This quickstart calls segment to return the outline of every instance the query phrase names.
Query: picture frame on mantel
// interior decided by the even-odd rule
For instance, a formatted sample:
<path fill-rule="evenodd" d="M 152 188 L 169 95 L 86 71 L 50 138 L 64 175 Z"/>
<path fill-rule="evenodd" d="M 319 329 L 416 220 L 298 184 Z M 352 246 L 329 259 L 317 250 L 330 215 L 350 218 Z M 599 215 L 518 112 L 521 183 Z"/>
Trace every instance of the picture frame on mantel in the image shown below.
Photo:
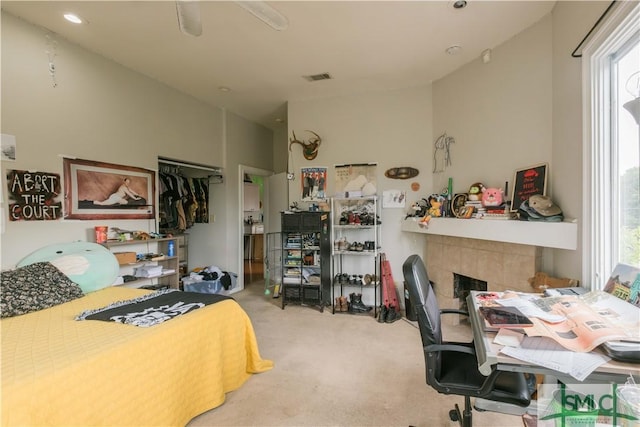
<path fill-rule="evenodd" d="M 93 220 L 102 219 L 155 219 L 155 171 L 137 167 L 71 158 L 63 158 L 64 184 L 65 219 Z"/>
<path fill-rule="evenodd" d="M 514 174 L 511 196 L 511 201 L 510 212 L 517 212 L 521 204 L 529 199 L 532 195 L 546 195 L 547 185 L 548 163 L 542 163 L 520 169 L 517 169 Z"/>

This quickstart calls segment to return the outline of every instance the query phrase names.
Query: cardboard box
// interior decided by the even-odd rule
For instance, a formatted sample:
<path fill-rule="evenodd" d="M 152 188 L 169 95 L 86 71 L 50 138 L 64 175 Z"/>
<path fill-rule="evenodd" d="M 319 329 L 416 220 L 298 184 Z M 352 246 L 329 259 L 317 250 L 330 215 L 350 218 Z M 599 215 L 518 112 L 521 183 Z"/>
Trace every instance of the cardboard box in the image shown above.
<path fill-rule="evenodd" d="M 120 265 L 130 264 L 136 262 L 136 253 L 134 252 L 114 252 L 114 254 Z"/>

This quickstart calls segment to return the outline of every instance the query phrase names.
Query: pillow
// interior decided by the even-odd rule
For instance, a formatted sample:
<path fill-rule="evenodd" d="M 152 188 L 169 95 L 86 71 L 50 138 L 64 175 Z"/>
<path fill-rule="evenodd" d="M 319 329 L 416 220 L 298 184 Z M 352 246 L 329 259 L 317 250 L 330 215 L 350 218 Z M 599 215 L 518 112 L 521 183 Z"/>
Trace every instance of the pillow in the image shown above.
<path fill-rule="evenodd" d="M 40 248 L 22 259 L 16 266 L 21 267 L 37 262 L 50 262 L 70 279 L 79 285 L 82 290 L 87 293 L 113 285 L 119 273 L 119 265 L 115 256 L 106 248 L 99 244 L 88 242 L 73 242 L 50 245 Z"/>
<path fill-rule="evenodd" d="M 78 298 L 84 295 L 81 288 L 53 265 L 48 262 L 41 262 L 1 273 L 0 298 L 0 317 L 5 318 L 24 314 L 58 305 Z"/>

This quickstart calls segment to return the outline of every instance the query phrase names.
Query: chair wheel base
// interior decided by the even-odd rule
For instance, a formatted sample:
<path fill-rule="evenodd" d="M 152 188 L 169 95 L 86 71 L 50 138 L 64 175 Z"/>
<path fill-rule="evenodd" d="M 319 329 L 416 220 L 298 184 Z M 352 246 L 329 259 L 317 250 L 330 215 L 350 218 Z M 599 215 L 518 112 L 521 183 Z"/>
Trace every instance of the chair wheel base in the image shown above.
<path fill-rule="evenodd" d="M 450 420 L 456 422 L 454 421 L 459 421 L 459 417 L 458 412 L 456 409 L 453 409 L 449 411 L 449 416 Z"/>

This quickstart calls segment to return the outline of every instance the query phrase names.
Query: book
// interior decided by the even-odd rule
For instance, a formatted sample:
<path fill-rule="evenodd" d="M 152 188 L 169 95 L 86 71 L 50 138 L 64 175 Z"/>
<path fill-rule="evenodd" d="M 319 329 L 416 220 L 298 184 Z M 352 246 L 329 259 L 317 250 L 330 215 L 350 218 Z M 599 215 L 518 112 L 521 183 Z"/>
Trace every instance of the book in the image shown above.
<path fill-rule="evenodd" d="M 604 287 L 604 291 L 636 306 L 636 307 L 640 307 L 640 268 L 624 264 L 617 264 Z"/>
<path fill-rule="evenodd" d="M 490 326 L 496 328 L 524 328 L 533 326 L 533 322 L 515 307 L 491 307 L 483 306 L 479 308 L 482 315 Z"/>

